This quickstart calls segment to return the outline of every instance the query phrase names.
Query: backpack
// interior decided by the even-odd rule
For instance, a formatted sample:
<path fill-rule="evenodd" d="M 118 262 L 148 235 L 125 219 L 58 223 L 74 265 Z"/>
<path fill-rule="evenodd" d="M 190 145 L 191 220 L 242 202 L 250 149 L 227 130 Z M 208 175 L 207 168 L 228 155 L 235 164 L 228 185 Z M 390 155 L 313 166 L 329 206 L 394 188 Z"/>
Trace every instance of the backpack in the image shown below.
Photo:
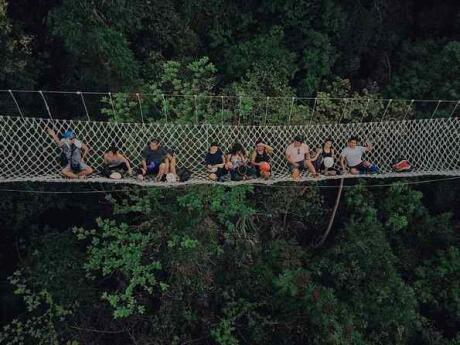
<path fill-rule="evenodd" d="M 396 160 L 392 163 L 391 167 L 394 172 L 408 172 L 412 170 L 412 167 L 409 161 L 405 159 L 398 159 L 400 160 Z"/>
<path fill-rule="evenodd" d="M 75 172 L 79 172 L 81 169 L 81 161 L 77 159 L 75 159 L 74 155 L 75 151 L 80 149 L 74 144 L 69 145 L 65 144 L 62 148 L 60 159 L 61 166 L 66 167 L 64 166 L 70 165 L 71 170 Z M 81 153 L 80 156 L 81 158 Z"/>
<path fill-rule="evenodd" d="M 180 183 L 181 182 L 184 182 L 190 179 L 191 175 L 191 171 L 188 169 L 184 167 L 179 167 L 181 168 L 177 168 L 176 173 L 179 178 Z"/>

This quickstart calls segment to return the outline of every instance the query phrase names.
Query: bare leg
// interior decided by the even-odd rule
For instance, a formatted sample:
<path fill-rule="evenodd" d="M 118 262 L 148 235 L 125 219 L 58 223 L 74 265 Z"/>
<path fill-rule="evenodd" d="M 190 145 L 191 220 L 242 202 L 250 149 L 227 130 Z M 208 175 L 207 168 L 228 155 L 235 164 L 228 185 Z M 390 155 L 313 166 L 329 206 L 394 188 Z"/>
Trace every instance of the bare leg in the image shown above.
<path fill-rule="evenodd" d="M 265 179 L 269 179 L 271 175 L 271 172 L 269 171 L 262 171 L 264 172 L 260 172 L 261 176 Z"/>
<path fill-rule="evenodd" d="M 317 174 L 317 173 L 311 161 L 312 160 L 305 160 L 305 167 L 308 168 L 308 169 L 313 176 L 316 176 Z"/>
<path fill-rule="evenodd" d="M 292 175 L 291 175 L 294 180 L 299 180 L 300 178 L 300 170 L 298 168 L 294 168 L 292 171 Z"/>
<path fill-rule="evenodd" d="M 89 175 L 93 172 L 93 169 L 91 167 L 87 166 L 87 167 L 78 173 L 78 177 L 81 179 L 84 178 Z"/>
<path fill-rule="evenodd" d="M 139 167 L 139 172 L 137 176 L 137 179 L 140 181 L 144 180 L 144 176 L 145 176 L 147 172 L 146 169 L 145 170 L 142 166 L 140 169 Z"/>
<path fill-rule="evenodd" d="M 78 178 L 78 174 L 77 176 L 71 169 L 70 166 L 66 166 L 61 172 L 63 176 L 71 179 L 75 179 Z"/>
<path fill-rule="evenodd" d="M 156 176 L 156 181 L 161 181 L 164 175 L 167 174 L 168 168 L 168 166 L 167 159 L 165 163 L 161 163 L 159 167 L 159 171 L 157 177 Z"/>
<path fill-rule="evenodd" d="M 168 172 L 169 172 L 175 175 L 176 177 L 176 158 L 175 156 L 173 157 L 169 160 L 169 167 Z"/>
<path fill-rule="evenodd" d="M 360 174 L 359 170 L 355 168 L 351 168 L 350 171 L 351 174 L 356 175 Z"/>

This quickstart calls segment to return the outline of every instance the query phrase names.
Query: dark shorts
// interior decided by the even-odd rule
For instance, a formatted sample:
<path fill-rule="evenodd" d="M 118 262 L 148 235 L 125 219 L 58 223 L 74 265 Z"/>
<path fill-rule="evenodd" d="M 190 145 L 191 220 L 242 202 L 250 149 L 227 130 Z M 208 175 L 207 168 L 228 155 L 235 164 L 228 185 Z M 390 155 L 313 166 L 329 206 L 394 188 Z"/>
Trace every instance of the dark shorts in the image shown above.
<path fill-rule="evenodd" d="M 308 169 L 309 168 L 305 167 L 305 161 L 300 161 L 296 163 L 300 165 L 297 167 L 292 164 L 289 164 L 289 168 L 290 172 L 291 172 L 296 169 L 298 169 L 300 171 L 307 171 Z"/>
<path fill-rule="evenodd" d="M 110 177 L 110 175 L 114 172 L 121 172 L 119 173 L 125 172 L 129 170 L 128 167 L 125 162 L 124 162 L 114 166 L 103 166 L 101 170 L 101 174 L 106 177 Z"/>
<path fill-rule="evenodd" d="M 367 169 L 369 169 L 365 166 L 364 161 L 363 161 L 357 165 L 348 167 L 351 169 L 363 170 Z"/>
<path fill-rule="evenodd" d="M 81 162 L 77 164 L 79 165 L 70 166 L 72 165 L 68 163 L 64 168 L 66 169 L 70 169 L 73 173 L 78 173 L 88 168 L 89 166 L 83 162 Z"/>
<path fill-rule="evenodd" d="M 147 163 L 147 169 L 145 175 L 157 175 L 159 172 L 159 168 L 161 163 L 159 162 L 157 163 L 155 163 L 155 167 L 152 168 L 151 169 Z M 142 174 L 142 168 L 141 166 L 138 170 L 138 174 Z"/>

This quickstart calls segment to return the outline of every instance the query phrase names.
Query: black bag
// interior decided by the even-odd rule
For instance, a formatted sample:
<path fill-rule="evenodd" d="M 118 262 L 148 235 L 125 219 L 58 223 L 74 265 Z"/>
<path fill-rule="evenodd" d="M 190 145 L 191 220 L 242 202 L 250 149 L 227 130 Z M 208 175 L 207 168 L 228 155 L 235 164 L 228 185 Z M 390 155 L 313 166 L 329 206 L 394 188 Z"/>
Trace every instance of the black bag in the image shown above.
<path fill-rule="evenodd" d="M 191 175 L 191 171 L 188 169 L 184 167 L 179 167 L 181 168 L 177 168 L 176 173 L 178 177 L 180 182 L 184 182 L 190 179 Z"/>

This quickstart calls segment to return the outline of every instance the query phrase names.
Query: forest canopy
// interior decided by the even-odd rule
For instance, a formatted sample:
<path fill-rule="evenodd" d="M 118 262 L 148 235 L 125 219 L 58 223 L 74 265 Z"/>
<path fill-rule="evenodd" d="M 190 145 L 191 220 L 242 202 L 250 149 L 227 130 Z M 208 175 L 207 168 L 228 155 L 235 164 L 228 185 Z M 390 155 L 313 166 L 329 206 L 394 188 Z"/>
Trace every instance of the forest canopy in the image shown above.
<path fill-rule="evenodd" d="M 101 185 L 18 183 L 0 187 L 0 215 L 2 230 L 0 245 L 0 344 L 223 344 L 408 344 L 449 345 L 460 344 L 460 184 L 454 179 L 425 178 L 346 181 L 331 231 L 325 234 L 333 211 L 340 182 L 283 183 L 272 186 L 190 186 L 172 189 L 132 187 L 124 189 Z M 460 5 L 458 1 L 336 0 L 183 1 L 177 0 L 46 0 L 0 0 L 0 90 L 113 91 L 113 106 L 107 98 L 98 103 L 98 120 L 125 121 L 136 119 L 137 104 L 121 92 L 151 93 L 153 103 L 164 93 L 266 97 L 335 97 L 460 100 Z M 186 122 L 193 118 L 191 103 L 172 103 L 170 120 Z M 62 118 L 77 118 L 75 99 L 52 103 Z M 21 105 L 28 114 L 44 112 L 43 104 L 30 96 L 17 93 Z M 318 117 L 334 121 L 344 112 L 327 105 L 317 108 Z M 273 123 L 286 121 L 270 109 Z M 158 114 L 148 112 L 151 121 L 157 120 Z"/>

